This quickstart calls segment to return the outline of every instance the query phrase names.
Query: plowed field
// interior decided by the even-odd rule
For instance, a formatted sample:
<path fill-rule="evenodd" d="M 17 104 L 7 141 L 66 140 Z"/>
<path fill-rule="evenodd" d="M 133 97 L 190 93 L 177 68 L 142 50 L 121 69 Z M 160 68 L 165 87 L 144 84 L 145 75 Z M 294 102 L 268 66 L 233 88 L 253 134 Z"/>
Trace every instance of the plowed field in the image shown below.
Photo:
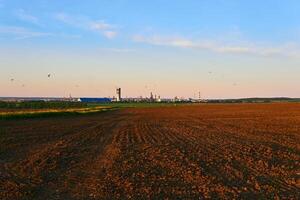
<path fill-rule="evenodd" d="M 242 104 L 185 106 L 150 108 L 132 108 L 89 115 L 0 121 L 0 199 L 150 199 L 202 199 L 206 198 L 245 199 L 298 199 L 300 195 L 300 104 Z"/>

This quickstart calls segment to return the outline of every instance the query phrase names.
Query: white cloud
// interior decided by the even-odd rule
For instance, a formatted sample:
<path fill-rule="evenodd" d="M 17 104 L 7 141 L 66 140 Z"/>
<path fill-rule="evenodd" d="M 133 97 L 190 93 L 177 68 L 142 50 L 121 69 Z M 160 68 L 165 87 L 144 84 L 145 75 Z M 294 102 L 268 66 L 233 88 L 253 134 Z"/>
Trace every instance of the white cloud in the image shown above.
<path fill-rule="evenodd" d="M 111 39 L 115 38 L 117 34 L 117 32 L 113 31 L 103 31 L 102 33 L 106 38 Z"/>
<path fill-rule="evenodd" d="M 121 48 L 101 48 L 101 50 L 113 52 L 118 53 L 127 53 L 134 52 L 137 50 L 133 49 Z"/>
<path fill-rule="evenodd" d="M 14 39 L 18 40 L 30 38 L 45 37 L 58 37 L 76 39 L 82 37 L 79 35 L 72 35 L 61 33 L 57 34 L 48 32 L 41 32 L 28 29 L 23 27 L 11 26 L 0 26 L 0 33 L 1 35 L 14 36 Z"/>
<path fill-rule="evenodd" d="M 41 25 L 38 18 L 25 12 L 23 9 L 18 9 L 20 10 L 15 11 L 15 14 L 18 18 L 19 19 L 23 21 L 38 25 Z"/>
<path fill-rule="evenodd" d="M 228 44 L 223 42 L 217 42 L 210 40 L 205 40 L 197 41 L 189 39 L 177 37 L 146 36 L 140 35 L 135 35 L 132 39 L 136 42 L 145 43 L 153 45 L 174 47 L 181 48 L 186 48 L 200 50 L 207 50 L 213 52 L 219 53 L 236 54 L 248 54 L 262 56 L 275 56 L 277 55 L 282 56 L 295 57 L 299 57 L 299 47 L 296 45 L 285 44 L 277 46 L 264 46 L 253 43 L 245 42 L 242 44 Z"/>
<path fill-rule="evenodd" d="M 60 21 L 71 26 L 82 29 L 100 33 L 100 34 L 109 39 L 112 39 L 116 37 L 118 33 L 115 26 L 107 23 L 102 20 L 92 20 L 86 17 L 82 16 L 74 16 L 68 15 L 64 13 L 59 13 L 54 16 L 55 19 Z"/>
<path fill-rule="evenodd" d="M 94 21 L 96 22 L 91 22 L 89 23 L 89 27 L 93 30 L 97 30 L 101 31 L 111 29 L 113 28 L 113 26 L 102 21 Z"/>
<path fill-rule="evenodd" d="M 15 36 L 15 39 L 23 39 L 37 37 L 41 37 L 52 36 L 55 34 L 44 32 L 33 31 L 26 28 L 13 26 L 0 26 L 0 34 L 11 35 Z"/>
<path fill-rule="evenodd" d="M 58 13 L 60 14 L 57 14 L 54 16 L 55 18 L 56 19 L 67 24 L 78 27 L 80 24 L 75 22 L 79 20 L 74 19 L 67 15 L 63 13 Z"/>

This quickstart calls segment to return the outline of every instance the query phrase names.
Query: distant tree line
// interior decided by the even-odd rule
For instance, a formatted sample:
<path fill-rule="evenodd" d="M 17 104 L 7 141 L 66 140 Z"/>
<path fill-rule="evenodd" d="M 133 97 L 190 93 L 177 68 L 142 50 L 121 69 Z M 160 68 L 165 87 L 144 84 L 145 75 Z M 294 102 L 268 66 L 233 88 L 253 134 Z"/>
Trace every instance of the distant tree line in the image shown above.
<path fill-rule="evenodd" d="M 251 98 L 233 99 L 217 99 L 207 100 L 208 103 L 264 103 L 281 102 L 300 102 L 300 99 L 298 98 L 291 98 L 280 97 L 276 98 Z"/>
<path fill-rule="evenodd" d="M 68 108 L 77 108 L 86 107 L 87 105 L 86 103 L 78 102 L 57 101 L 55 102 L 35 101 L 17 102 L 1 102 L 0 100 L 0 108 L 13 109 L 21 108 L 28 109 L 42 109 L 49 108 L 53 109 Z"/>

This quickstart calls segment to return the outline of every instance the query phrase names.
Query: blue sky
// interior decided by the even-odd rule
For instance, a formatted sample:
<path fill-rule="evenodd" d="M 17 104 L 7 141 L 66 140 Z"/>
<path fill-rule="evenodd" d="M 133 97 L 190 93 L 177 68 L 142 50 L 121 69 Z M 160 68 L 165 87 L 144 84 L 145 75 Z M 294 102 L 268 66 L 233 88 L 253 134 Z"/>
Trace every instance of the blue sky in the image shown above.
<path fill-rule="evenodd" d="M 191 97 L 200 90 L 205 98 L 231 98 L 257 96 L 283 96 L 300 97 L 299 79 L 300 49 L 300 2 L 295 0 L 280 1 L 276 0 L 257 1 L 215 0 L 206 1 L 202 0 L 171 1 L 167 0 L 140 1 L 128 0 L 89 0 L 85 1 L 73 0 L 0 0 L 0 96 L 69 96 L 113 96 L 115 87 L 122 86 L 125 95 L 132 96 L 149 95 L 150 91 L 168 97 L 180 96 Z M 51 78 L 47 78 L 48 73 L 53 74 Z"/>

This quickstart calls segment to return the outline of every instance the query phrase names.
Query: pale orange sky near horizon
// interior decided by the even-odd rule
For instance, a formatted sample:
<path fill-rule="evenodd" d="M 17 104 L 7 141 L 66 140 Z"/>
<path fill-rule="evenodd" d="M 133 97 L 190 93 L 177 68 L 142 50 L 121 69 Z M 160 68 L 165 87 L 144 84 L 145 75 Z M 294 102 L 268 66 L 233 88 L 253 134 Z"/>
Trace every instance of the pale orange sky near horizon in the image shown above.
<path fill-rule="evenodd" d="M 5 49 L 0 50 L 1 65 L 6 67 L 1 67 L 0 96 L 12 96 L 29 97 L 33 96 L 64 97 L 71 95 L 75 97 L 114 97 L 116 87 L 122 87 L 124 97 L 150 96 L 150 91 L 163 97 L 198 97 L 199 90 L 203 98 L 229 98 L 252 97 L 271 97 L 278 96 L 299 97 L 298 76 L 297 60 L 279 58 L 257 57 L 221 55 L 211 53 L 197 57 L 197 52 L 190 50 L 167 50 L 158 52 L 142 49 L 131 52 L 114 52 L 104 49 L 87 49 L 76 52 L 69 52 L 65 50 L 50 51 L 42 49 L 38 50 L 30 47 L 25 49 L 13 49 L 5 53 Z M 51 73 L 51 78 L 47 77 L 47 73 Z M 14 77 L 14 81 L 9 80 Z"/>

